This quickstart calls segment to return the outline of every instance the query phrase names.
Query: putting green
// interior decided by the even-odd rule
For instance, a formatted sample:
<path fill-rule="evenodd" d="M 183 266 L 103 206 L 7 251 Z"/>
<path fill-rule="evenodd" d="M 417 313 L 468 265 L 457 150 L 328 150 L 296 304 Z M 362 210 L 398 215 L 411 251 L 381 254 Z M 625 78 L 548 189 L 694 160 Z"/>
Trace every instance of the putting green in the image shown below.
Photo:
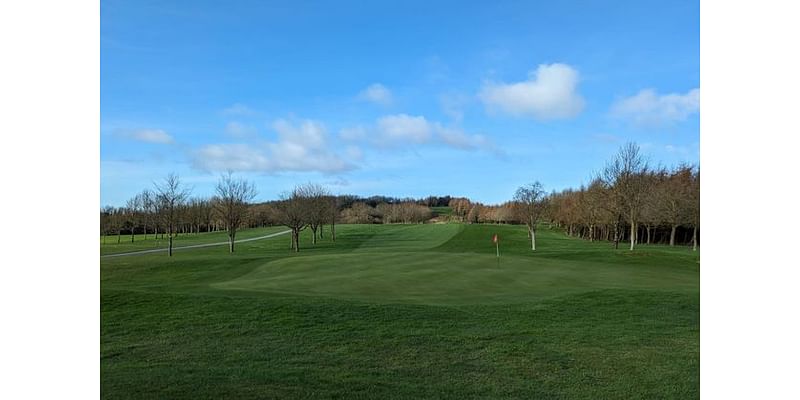
<path fill-rule="evenodd" d="M 504 256 L 499 261 L 492 255 L 427 252 L 361 252 L 292 257 L 269 262 L 238 278 L 211 285 L 215 288 L 330 297 L 382 303 L 464 304 L 525 302 L 588 291 L 619 288 L 633 289 L 698 291 L 696 272 L 690 270 L 620 265 L 517 256 Z"/>

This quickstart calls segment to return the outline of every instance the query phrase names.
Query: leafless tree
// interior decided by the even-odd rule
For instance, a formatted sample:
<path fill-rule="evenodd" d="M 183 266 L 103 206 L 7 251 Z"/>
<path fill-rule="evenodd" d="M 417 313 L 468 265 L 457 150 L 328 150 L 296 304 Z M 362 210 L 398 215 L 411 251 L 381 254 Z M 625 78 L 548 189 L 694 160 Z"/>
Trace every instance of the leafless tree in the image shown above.
<path fill-rule="evenodd" d="M 106 206 L 101 209 L 100 216 L 100 222 L 101 234 L 103 238 L 103 243 L 106 243 L 106 237 L 108 233 L 113 231 L 112 216 L 114 210 L 112 206 Z"/>
<path fill-rule="evenodd" d="M 253 184 L 243 179 L 233 179 L 233 173 L 230 172 L 220 177 L 216 187 L 216 194 L 219 201 L 215 203 L 217 212 L 221 217 L 227 227 L 229 242 L 229 249 L 230 253 L 234 253 L 235 234 L 244 221 L 247 215 L 249 204 L 256 196 L 256 191 Z"/>
<path fill-rule="evenodd" d="M 206 198 L 202 198 L 198 200 L 198 205 L 200 209 L 200 213 L 201 221 L 206 226 L 206 232 L 210 232 L 212 223 L 215 213 L 215 209 L 214 205 L 216 202 L 216 200 Z"/>
<path fill-rule="evenodd" d="M 536 225 L 541 217 L 546 206 L 545 197 L 545 192 L 541 184 L 537 181 L 532 184 L 526 185 L 518 188 L 514 196 L 514 200 L 516 204 L 517 217 L 524 221 L 528 229 L 531 242 L 532 250 L 535 251 L 535 239 Z"/>
<path fill-rule="evenodd" d="M 304 187 L 298 185 L 291 193 L 282 195 L 280 200 L 273 204 L 274 214 L 279 223 L 291 229 L 291 243 L 292 249 L 296 252 L 300 252 L 299 236 L 301 231 L 308 226 L 308 197 Z"/>
<path fill-rule="evenodd" d="M 479 204 L 474 204 L 470 210 L 467 215 L 467 221 L 468 223 L 473 224 L 478 223 L 479 216 L 480 212 L 482 206 Z"/>
<path fill-rule="evenodd" d="M 335 231 L 335 227 L 336 223 L 339 218 L 340 200 L 338 196 L 327 196 L 326 200 L 328 207 L 329 218 L 329 222 L 331 227 L 331 238 L 334 243 L 336 239 Z"/>
<path fill-rule="evenodd" d="M 167 231 L 169 243 L 168 246 L 168 253 L 171 258 L 173 251 L 173 241 L 175 232 L 179 222 L 179 215 L 180 209 L 185 203 L 190 193 L 190 189 L 184 187 L 176 174 L 172 173 L 166 177 L 162 183 L 156 183 L 155 187 L 164 225 Z"/>
<path fill-rule="evenodd" d="M 637 237 L 637 231 L 646 199 L 647 190 L 650 182 L 647 178 L 648 164 L 635 143 L 628 143 L 622 147 L 617 155 L 604 169 L 603 176 L 607 184 L 611 186 L 622 207 L 623 215 L 631 226 L 630 245 L 630 250 L 634 250 Z"/>
<path fill-rule="evenodd" d="M 691 199 L 690 194 L 692 179 L 692 167 L 687 165 L 682 165 L 675 169 L 670 175 L 660 182 L 654 191 L 656 194 L 654 200 L 659 213 L 664 223 L 670 227 L 670 233 L 669 246 L 675 246 L 676 231 L 679 226 L 687 224 L 691 221 L 690 208 L 690 204 Z"/>
<path fill-rule="evenodd" d="M 309 183 L 298 187 L 299 191 L 303 198 L 303 202 L 306 208 L 305 213 L 307 219 L 307 223 L 312 232 L 312 243 L 316 245 L 318 234 L 321 234 L 320 229 L 323 224 L 329 220 L 330 214 L 330 204 L 327 199 L 329 195 L 328 191 L 321 185 L 313 183 Z"/>
<path fill-rule="evenodd" d="M 143 231 L 145 241 L 147 238 L 148 227 L 155 219 L 155 207 L 154 205 L 155 201 L 153 193 L 149 190 L 145 189 L 138 195 L 141 213 L 141 221 L 143 225 Z"/>

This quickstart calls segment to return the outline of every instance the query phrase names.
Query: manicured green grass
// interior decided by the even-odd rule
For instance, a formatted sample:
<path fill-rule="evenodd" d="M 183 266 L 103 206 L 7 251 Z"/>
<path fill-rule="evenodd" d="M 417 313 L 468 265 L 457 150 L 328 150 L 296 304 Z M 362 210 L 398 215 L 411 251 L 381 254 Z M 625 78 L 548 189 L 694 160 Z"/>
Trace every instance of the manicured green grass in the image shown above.
<path fill-rule="evenodd" d="M 288 236 L 240 244 L 236 254 L 227 254 L 225 247 L 188 250 L 171 258 L 161 254 L 101 259 L 101 391 L 104 398 L 523 398 L 697 398 L 699 394 L 699 255 L 685 248 L 643 247 L 632 254 L 603 243 L 588 243 L 542 227 L 537 236 L 537 253 L 531 252 L 524 228 L 512 226 L 432 224 L 338 226 L 335 244 L 327 237 L 313 247 L 307 234 L 303 237 L 301 254 L 290 253 Z M 491 234 L 499 233 L 502 255 L 498 265 Z"/>
<path fill-rule="evenodd" d="M 435 207 L 430 207 L 432 211 L 435 215 L 451 215 L 452 213 L 452 208 L 448 206 L 433 206 Z"/>
<path fill-rule="evenodd" d="M 118 244 L 118 239 L 116 235 L 100 239 L 100 255 L 122 253 L 156 249 L 168 247 L 168 238 L 165 233 L 162 240 L 160 233 L 159 235 L 148 234 L 146 240 L 144 235 L 135 235 L 132 243 L 130 235 L 122 235 Z M 174 247 L 223 242 L 228 241 L 227 231 L 218 231 L 216 232 L 183 233 L 176 236 L 173 243 Z M 288 228 L 282 227 L 268 227 L 264 228 L 244 229 L 237 231 L 236 240 L 240 240 L 262 236 L 286 230 Z"/>

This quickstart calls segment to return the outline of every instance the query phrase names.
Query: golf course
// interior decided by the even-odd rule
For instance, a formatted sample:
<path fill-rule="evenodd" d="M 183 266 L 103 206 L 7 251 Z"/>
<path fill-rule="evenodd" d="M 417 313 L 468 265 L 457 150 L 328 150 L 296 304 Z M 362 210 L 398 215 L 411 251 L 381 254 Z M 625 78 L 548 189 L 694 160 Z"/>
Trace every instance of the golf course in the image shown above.
<path fill-rule="evenodd" d="M 241 230 L 236 239 L 259 239 L 239 242 L 234 253 L 227 252 L 225 232 L 178 235 L 173 257 L 161 252 L 105 257 L 110 255 L 164 248 L 165 242 L 154 237 L 108 237 L 101 244 L 101 393 L 103 398 L 237 399 L 258 398 L 443 398 L 609 399 L 698 398 L 700 382 L 700 348 L 699 253 L 686 246 L 641 245 L 633 252 L 608 242 L 583 240 L 543 223 L 538 226 L 534 252 L 524 225 L 439 223 L 413 224 L 336 225 L 336 240 L 332 241 L 328 225 L 315 245 L 307 228 L 300 233 L 300 252 L 294 253 L 285 226 Z M 184 246 L 216 243 L 223 245 L 180 249 Z M 492 236 L 499 237 L 499 258 Z"/>

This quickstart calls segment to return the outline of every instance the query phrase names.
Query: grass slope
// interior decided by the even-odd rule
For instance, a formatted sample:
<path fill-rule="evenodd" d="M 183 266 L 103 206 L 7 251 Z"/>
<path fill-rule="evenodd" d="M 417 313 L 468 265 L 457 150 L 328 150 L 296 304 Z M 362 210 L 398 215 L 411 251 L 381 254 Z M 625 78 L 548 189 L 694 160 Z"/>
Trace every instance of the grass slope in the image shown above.
<path fill-rule="evenodd" d="M 101 260 L 101 390 L 103 398 L 501 398 L 695 398 L 699 396 L 699 267 L 697 254 L 682 248 L 644 247 L 633 255 L 611 249 L 607 243 L 590 243 L 565 237 L 558 231 L 540 230 L 536 253 L 530 252 L 524 228 L 510 226 L 440 224 L 337 226 L 337 242 L 326 239 L 312 247 L 306 234 L 300 255 L 289 253 L 289 240 L 282 237 L 240 244 L 237 255 L 225 254 L 225 247 L 185 251 L 170 259 L 162 254 Z M 503 256 L 498 267 L 490 239 L 493 233 L 500 234 Z"/>

